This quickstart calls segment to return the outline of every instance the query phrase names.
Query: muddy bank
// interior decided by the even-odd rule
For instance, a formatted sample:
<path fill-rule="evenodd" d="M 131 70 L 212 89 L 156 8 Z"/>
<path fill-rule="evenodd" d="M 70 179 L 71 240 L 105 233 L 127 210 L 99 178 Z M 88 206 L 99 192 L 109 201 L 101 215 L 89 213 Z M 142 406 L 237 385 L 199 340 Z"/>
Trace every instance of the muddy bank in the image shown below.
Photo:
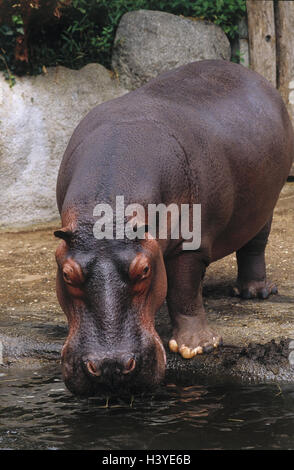
<path fill-rule="evenodd" d="M 279 289 L 279 293 L 267 300 L 244 300 L 230 297 L 229 292 L 235 281 L 237 272 L 235 255 L 231 255 L 208 267 L 204 288 L 204 300 L 210 326 L 223 335 L 224 347 L 217 351 L 187 361 L 168 352 L 168 375 L 174 377 L 195 374 L 210 376 L 213 380 L 222 379 L 227 377 L 246 380 L 294 381 L 294 369 L 289 362 L 289 342 L 294 337 L 294 184 L 290 182 L 285 185 L 275 212 L 272 230 L 267 251 L 267 266 L 268 278 L 275 282 Z M 47 361 L 59 361 L 59 353 L 67 331 L 66 322 L 55 295 L 55 274 L 56 270 L 54 254 L 58 242 L 52 235 L 55 226 L 41 230 L 13 233 L 0 233 L 0 274 L 1 278 L 0 309 L 0 358 L 4 368 L 16 366 L 35 367 Z M 165 305 L 157 317 L 158 329 L 166 345 L 171 331 Z"/>
<path fill-rule="evenodd" d="M 239 380 L 247 382 L 294 382 L 294 342 L 290 339 L 272 340 L 266 344 L 250 343 L 246 346 L 225 345 L 209 354 L 205 354 L 189 360 L 183 359 L 179 356 L 169 352 L 167 346 L 168 342 L 166 338 L 164 343 L 167 351 L 167 369 L 166 378 L 168 382 L 194 382 L 202 377 L 209 377 L 215 383 L 231 380 Z M 36 340 L 29 336 L 22 336 L 12 337 L 0 333 L 0 339 L 2 347 L 2 355 L 0 367 L 0 371 L 8 368 L 38 368 L 49 362 L 59 362 L 60 358 L 61 342 L 55 337 L 53 342 Z M 66 327 L 60 340 L 66 336 Z M 166 337 L 166 333 L 161 336 Z M 159 326 L 158 330 L 163 329 Z"/>

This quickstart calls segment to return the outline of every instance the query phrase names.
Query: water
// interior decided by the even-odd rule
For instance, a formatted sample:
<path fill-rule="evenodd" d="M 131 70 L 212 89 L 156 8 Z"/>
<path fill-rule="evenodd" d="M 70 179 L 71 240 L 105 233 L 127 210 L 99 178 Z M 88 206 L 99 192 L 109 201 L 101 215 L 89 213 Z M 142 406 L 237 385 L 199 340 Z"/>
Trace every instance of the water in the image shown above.
<path fill-rule="evenodd" d="M 98 449 L 123 450 L 156 449 L 160 450 L 225 449 L 294 449 L 294 384 L 279 386 L 275 384 L 259 385 L 243 385 L 232 383 L 213 385 L 204 382 L 188 386 L 170 383 L 162 386 L 155 396 L 136 397 L 127 401 L 110 400 L 107 408 L 105 399 L 100 398 L 80 400 L 74 397 L 65 389 L 58 366 L 48 365 L 41 369 L 33 370 L 2 369 L 0 379 L 0 449 Z"/>

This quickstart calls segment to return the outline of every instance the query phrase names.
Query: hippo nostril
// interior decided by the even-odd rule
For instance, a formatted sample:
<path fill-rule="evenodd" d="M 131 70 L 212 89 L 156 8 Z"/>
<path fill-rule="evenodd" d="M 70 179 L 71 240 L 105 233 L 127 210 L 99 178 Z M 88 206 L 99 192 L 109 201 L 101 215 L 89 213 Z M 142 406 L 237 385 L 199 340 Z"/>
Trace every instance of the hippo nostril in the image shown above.
<path fill-rule="evenodd" d="M 130 358 L 125 365 L 124 369 L 122 373 L 125 374 L 127 374 L 134 370 L 135 366 L 136 366 L 136 362 L 134 358 Z"/>
<path fill-rule="evenodd" d="M 101 370 L 91 361 L 87 361 L 86 365 L 88 372 L 92 375 L 99 377 L 101 374 Z"/>
<path fill-rule="evenodd" d="M 103 359 L 97 358 L 88 358 L 84 360 L 84 366 L 88 374 L 92 376 L 99 377 L 104 380 L 114 380 L 120 376 L 128 374 L 133 371 L 136 365 L 135 357 L 128 355 L 120 355 L 119 358 L 111 358 L 107 357 Z"/>

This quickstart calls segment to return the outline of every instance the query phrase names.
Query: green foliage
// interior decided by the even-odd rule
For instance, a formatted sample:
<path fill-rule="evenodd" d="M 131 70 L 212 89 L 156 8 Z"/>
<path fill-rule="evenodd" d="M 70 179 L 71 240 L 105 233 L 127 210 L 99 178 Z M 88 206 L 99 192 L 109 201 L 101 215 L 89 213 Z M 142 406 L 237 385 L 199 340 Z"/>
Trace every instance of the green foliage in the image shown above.
<path fill-rule="evenodd" d="M 128 11 L 143 9 L 166 11 L 174 14 L 204 19 L 219 24 L 232 41 L 237 34 L 237 25 L 239 21 L 246 13 L 246 0 L 78 0 L 64 1 L 60 0 L 59 4 L 63 5 L 60 15 L 54 15 L 53 10 L 48 14 L 42 16 L 40 6 L 34 8 L 25 29 L 22 11 L 17 7 L 9 14 L 3 14 L 3 5 L 0 20 L 0 68 L 13 83 L 14 74 L 36 74 L 41 73 L 45 66 L 64 65 L 68 67 L 77 69 L 90 62 L 98 62 L 109 68 L 111 61 L 111 53 L 115 32 L 121 16 Z M 27 46 L 28 60 L 17 60 L 17 39 L 23 36 L 27 39 Z M 34 1 L 42 7 L 42 2 Z"/>
<path fill-rule="evenodd" d="M 237 36 L 238 32 L 238 22 L 245 16 L 246 12 L 246 4 L 245 0 L 217 0 L 213 1 L 207 0 L 195 0 L 193 9 L 195 16 L 201 16 L 205 19 L 212 21 L 221 27 L 231 40 Z"/>
<path fill-rule="evenodd" d="M 11 87 L 15 84 L 15 78 L 12 72 L 14 69 L 13 65 L 14 61 L 14 50 L 16 46 L 16 39 L 17 35 L 24 33 L 23 28 L 23 23 L 21 17 L 18 15 L 12 15 L 12 22 L 10 25 L 6 24 L 0 24 L 0 70 L 3 70 L 5 78 L 8 80 Z"/>

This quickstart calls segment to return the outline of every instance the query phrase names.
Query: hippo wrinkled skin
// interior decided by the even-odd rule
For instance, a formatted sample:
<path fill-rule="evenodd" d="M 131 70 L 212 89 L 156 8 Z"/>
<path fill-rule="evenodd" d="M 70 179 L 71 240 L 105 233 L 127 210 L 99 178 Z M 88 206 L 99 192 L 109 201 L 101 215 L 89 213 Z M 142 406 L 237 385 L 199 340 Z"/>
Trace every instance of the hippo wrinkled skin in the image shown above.
<path fill-rule="evenodd" d="M 65 152 L 58 176 L 57 199 L 63 227 L 54 233 L 61 241 L 56 251 L 58 299 L 68 319 L 69 333 L 62 350 L 62 366 L 65 383 L 74 394 L 87 396 L 98 394 L 102 391 L 141 390 L 158 384 L 164 377 L 166 359 L 165 350 L 154 326 L 155 314 L 166 299 L 173 327 L 169 348 L 187 359 L 221 345 L 222 338 L 208 326 L 202 299 L 202 283 L 207 265 L 236 251 L 238 266 L 238 277 L 234 292 L 244 298 L 257 296 L 263 299 L 278 291 L 266 278 L 264 253 L 269 233 L 274 208 L 293 161 L 294 145 L 293 132 L 289 117 L 280 95 L 264 78 L 240 65 L 224 61 L 202 61 L 189 64 L 163 74 L 136 90 L 95 107 L 76 128 Z M 149 204 L 201 204 L 201 246 L 194 250 L 182 250 L 182 237 L 172 238 L 170 229 L 166 239 L 148 237 L 148 220 L 144 226 L 144 239 L 97 239 L 93 234 L 94 218 L 93 209 L 99 203 L 114 204 L 117 195 L 124 195 L 125 204 L 137 203 L 145 207 Z"/>

